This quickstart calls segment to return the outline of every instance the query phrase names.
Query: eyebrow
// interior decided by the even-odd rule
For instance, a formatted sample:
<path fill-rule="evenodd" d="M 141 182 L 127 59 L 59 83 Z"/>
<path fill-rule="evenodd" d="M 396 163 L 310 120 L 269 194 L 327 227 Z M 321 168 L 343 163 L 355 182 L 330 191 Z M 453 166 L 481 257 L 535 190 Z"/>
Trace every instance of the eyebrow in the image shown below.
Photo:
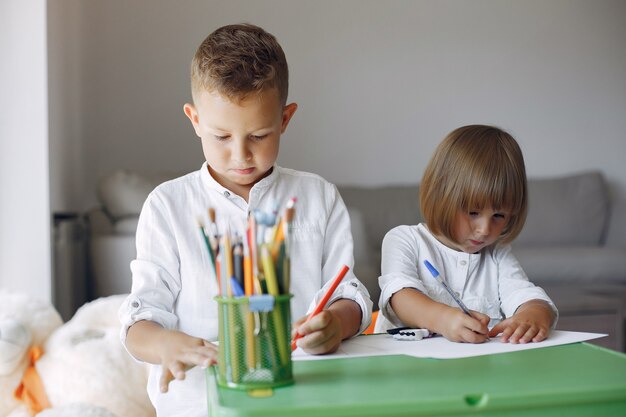
<path fill-rule="evenodd" d="M 258 135 L 256 136 L 266 135 L 275 130 L 271 127 L 261 127 L 256 129 L 252 129 L 246 134 L 251 135 Z M 212 132 L 209 132 L 213 134 L 226 135 L 231 135 L 232 131 L 218 127 L 214 126 L 206 126 Z"/>
<path fill-rule="evenodd" d="M 217 131 L 223 133 L 229 133 L 229 130 L 216 126 L 206 125 L 207 128 L 213 131 Z"/>

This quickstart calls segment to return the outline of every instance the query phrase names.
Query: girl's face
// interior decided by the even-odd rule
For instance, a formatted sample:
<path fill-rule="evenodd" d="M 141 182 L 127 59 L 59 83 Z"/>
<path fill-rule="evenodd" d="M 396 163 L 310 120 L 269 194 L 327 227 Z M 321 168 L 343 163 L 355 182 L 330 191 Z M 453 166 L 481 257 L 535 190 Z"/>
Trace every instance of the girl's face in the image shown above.
<path fill-rule="evenodd" d="M 500 210 L 496 211 L 491 208 L 485 208 L 478 210 L 471 210 L 467 212 L 460 209 L 456 216 L 453 227 L 454 242 L 444 242 L 447 246 L 460 251 L 468 253 L 476 253 L 493 244 L 499 239 L 503 231 L 509 223 L 511 215 L 510 210 Z"/>

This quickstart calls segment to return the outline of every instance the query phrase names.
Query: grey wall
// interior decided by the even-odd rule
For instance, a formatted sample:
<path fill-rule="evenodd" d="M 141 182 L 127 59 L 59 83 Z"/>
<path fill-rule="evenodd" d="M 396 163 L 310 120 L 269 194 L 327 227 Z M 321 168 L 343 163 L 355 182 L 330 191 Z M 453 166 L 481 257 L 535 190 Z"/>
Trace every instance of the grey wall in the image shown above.
<path fill-rule="evenodd" d="M 258 24 L 277 36 L 285 50 L 291 69 L 290 99 L 300 106 L 284 138 L 279 164 L 318 173 L 338 184 L 373 184 L 417 182 L 436 144 L 453 128 L 470 123 L 497 124 L 513 133 L 524 148 L 529 176 L 552 176 L 589 169 L 601 169 L 611 181 L 617 198 L 626 198 L 626 2 L 621 0 L 573 1 L 566 0 L 382 1 L 371 0 L 307 1 L 106 0 L 60 0 L 49 2 L 51 99 L 52 183 L 54 210 L 82 210 L 95 203 L 94 186 L 99 177 L 119 167 L 143 170 L 194 170 L 203 162 L 200 146 L 181 110 L 189 98 L 188 65 L 196 47 L 207 34 L 223 24 L 247 21 Z"/>

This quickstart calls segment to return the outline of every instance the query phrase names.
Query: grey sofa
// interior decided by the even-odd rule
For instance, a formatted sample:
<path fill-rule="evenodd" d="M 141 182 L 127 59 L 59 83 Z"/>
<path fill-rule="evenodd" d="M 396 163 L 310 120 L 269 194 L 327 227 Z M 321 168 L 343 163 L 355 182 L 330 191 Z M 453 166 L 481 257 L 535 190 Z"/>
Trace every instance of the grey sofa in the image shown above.
<path fill-rule="evenodd" d="M 561 312 L 560 322 L 569 330 L 609 332 L 612 337 L 602 342 L 608 347 L 624 350 L 623 323 L 623 312 L 626 307 L 626 202 L 612 202 L 606 180 L 600 172 L 586 172 L 557 178 L 529 179 L 529 212 L 524 230 L 514 243 L 514 252 L 532 281 L 545 288 L 555 301 Z M 121 170 L 101 179 L 97 193 L 102 204 L 88 214 L 91 232 L 90 249 L 94 282 L 94 297 L 130 291 L 129 261 L 135 257 L 134 236 L 138 215 L 145 197 L 159 183 L 176 175 L 169 173 L 145 175 L 126 170 Z M 368 288 L 376 307 L 379 298 L 380 248 L 385 233 L 397 225 L 416 224 L 421 221 L 418 198 L 418 184 L 378 187 L 338 186 L 339 190 L 349 210 L 355 247 L 355 273 Z"/>

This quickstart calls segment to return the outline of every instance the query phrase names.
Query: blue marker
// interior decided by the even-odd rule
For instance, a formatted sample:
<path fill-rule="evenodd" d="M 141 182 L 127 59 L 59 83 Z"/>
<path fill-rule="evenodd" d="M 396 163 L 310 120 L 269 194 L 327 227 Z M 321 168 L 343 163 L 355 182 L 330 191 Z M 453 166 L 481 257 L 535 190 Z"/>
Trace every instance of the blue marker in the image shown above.
<path fill-rule="evenodd" d="M 230 280 L 231 285 L 231 289 L 233 293 L 233 296 L 238 297 L 243 297 L 245 294 L 243 289 L 237 279 L 233 276 Z"/>
<path fill-rule="evenodd" d="M 463 311 L 466 314 L 471 317 L 473 317 L 468 309 L 456 294 L 451 289 L 442 278 L 437 270 L 428 260 L 424 260 L 425 265 L 432 275 L 446 290 L 451 296 L 458 305 Z"/>

